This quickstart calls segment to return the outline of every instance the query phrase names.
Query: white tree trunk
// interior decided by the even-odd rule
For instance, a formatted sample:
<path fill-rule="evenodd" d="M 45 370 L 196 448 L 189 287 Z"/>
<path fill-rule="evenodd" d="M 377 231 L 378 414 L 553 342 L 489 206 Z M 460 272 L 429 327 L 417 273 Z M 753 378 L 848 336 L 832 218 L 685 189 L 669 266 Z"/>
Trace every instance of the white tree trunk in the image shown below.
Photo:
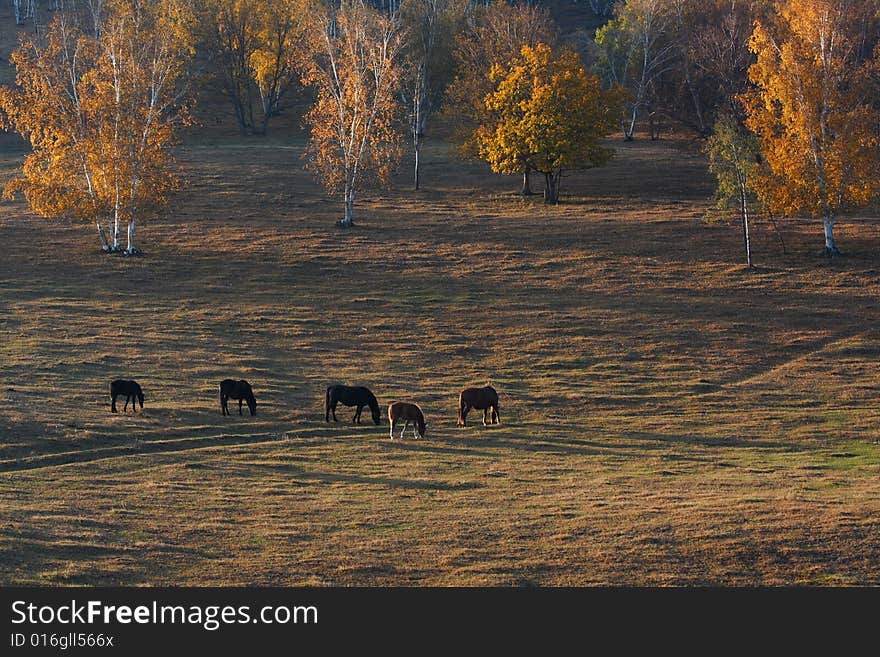
<path fill-rule="evenodd" d="M 420 153 L 421 142 L 417 139 L 415 143 L 414 152 L 414 189 L 419 190 L 420 181 L 419 177 Z"/>
<path fill-rule="evenodd" d="M 345 227 L 349 227 L 353 225 L 354 221 L 354 199 L 355 195 L 353 187 L 346 186 L 344 193 L 344 217 L 340 224 Z"/>
<path fill-rule="evenodd" d="M 745 187 L 741 185 L 741 203 L 743 226 L 744 245 L 746 250 L 747 262 L 749 268 L 753 267 L 750 239 L 750 231 L 748 209 L 748 202 Z"/>
<path fill-rule="evenodd" d="M 128 243 L 126 253 L 129 255 L 133 255 L 137 253 L 137 250 L 135 246 L 135 221 L 133 217 L 131 217 L 128 224 L 127 239 Z"/>
<path fill-rule="evenodd" d="M 833 233 L 834 219 L 826 216 L 823 221 L 824 227 L 825 244 L 824 253 L 827 257 L 831 257 L 840 253 L 835 244 Z"/>
<path fill-rule="evenodd" d="M 102 250 L 105 252 L 110 252 L 110 246 L 105 232 L 103 227 L 100 222 L 100 220 L 96 220 L 97 227 L 102 246 Z"/>
<path fill-rule="evenodd" d="M 113 232 L 112 251 L 116 252 L 120 250 L 119 237 L 119 220 L 118 211 L 114 212 L 113 225 Z"/>

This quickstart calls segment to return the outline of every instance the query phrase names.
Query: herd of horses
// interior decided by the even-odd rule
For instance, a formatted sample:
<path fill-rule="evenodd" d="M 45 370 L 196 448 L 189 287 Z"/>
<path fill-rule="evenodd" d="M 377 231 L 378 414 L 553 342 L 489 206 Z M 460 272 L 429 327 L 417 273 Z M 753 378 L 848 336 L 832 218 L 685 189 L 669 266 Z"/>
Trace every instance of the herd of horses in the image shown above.
<path fill-rule="evenodd" d="M 324 400 L 325 422 L 330 422 L 331 414 L 334 422 L 338 422 L 336 411 L 338 405 L 356 408 L 352 421 L 360 425 L 363 408 L 369 407 L 373 421 L 377 426 L 381 424 L 380 405 L 375 395 L 368 388 L 360 386 L 332 385 L 327 387 Z M 465 426 L 468 413 L 474 409 L 483 411 L 483 425 L 500 423 L 498 392 L 489 385 L 481 388 L 471 387 L 463 389 L 459 394 L 458 425 Z M 412 425 L 414 438 L 424 439 L 426 431 L 426 421 L 422 409 L 416 403 L 395 401 L 389 405 L 387 410 L 390 427 L 390 436 L 393 441 L 395 427 L 403 423 L 399 437 L 402 439 L 407 428 Z M 229 399 L 238 401 L 239 415 L 243 415 L 242 408 L 246 404 L 252 417 L 256 415 L 257 402 L 251 385 L 245 380 L 224 379 L 220 384 L 220 403 L 222 416 L 231 415 L 228 406 Z M 136 381 L 119 379 L 110 382 L 111 412 L 117 413 L 116 399 L 124 395 L 126 399 L 123 411 L 127 411 L 130 402 L 132 407 L 132 413 L 136 411 L 136 402 L 143 410 L 145 397 L 140 385 Z"/>

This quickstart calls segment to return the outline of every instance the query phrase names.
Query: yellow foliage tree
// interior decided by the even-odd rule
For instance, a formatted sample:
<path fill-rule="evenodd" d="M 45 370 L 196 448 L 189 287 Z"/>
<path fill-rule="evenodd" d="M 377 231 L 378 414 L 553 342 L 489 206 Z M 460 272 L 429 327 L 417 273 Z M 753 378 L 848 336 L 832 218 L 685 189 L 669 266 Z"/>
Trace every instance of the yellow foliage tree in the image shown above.
<path fill-rule="evenodd" d="M 459 153 L 464 157 L 477 157 L 479 149 L 475 131 L 479 125 L 487 126 L 489 121 L 484 100 L 494 86 L 489 74 L 495 64 L 505 65 L 517 57 L 524 46 L 535 46 L 540 43 L 554 44 L 556 29 L 547 8 L 524 1 L 493 0 L 486 3 L 465 3 L 464 18 L 453 48 L 455 68 L 454 78 L 447 88 L 444 111 L 446 121 L 451 125 L 454 139 L 458 144 Z M 529 170 L 523 168 L 523 195 L 531 194 Z"/>
<path fill-rule="evenodd" d="M 757 23 L 749 44 L 757 59 L 748 72 L 756 90 L 743 96 L 748 127 L 759 136 L 765 167 L 754 184 L 767 207 L 778 214 L 814 216 L 823 219 L 826 255 L 839 254 L 832 230 L 840 213 L 871 203 L 880 189 L 880 108 L 877 103 L 879 62 L 877 44 L 878 3 L 874 0 L 788 0 L 776 3 L 775 21 Z"/>
<path fill-rule="evenodd" d="M 396 99 L 400 81 L 400 72 L 397 60 L 401 52 L 402 36 L 397 17 L 383 15 L 360 0 L 343 0 L 338 10 L 324 6 L 316 6 L 310 32 L 310 56 L 302 81 L 317 88 L 317 99 L 305 118 L 311 129 L 310 143 L 306 151 L 307 166 L 317 174 L 330 192 L 343 191 L 345 217 L 338 223 L 345 227 L 352 226 L 354 218 L 354 203 L 358 190 L 371 178 L 386 184 L 401 154 L 401 136 L 397 119 L 401 109 Z"/>
<path fill-rule="evenodd" d="M 266 3 L 259 17 L 257 28 L 257 46 L 251 54 L 249 63 L 252 76 L 259 92 L 261 102 L 263 122 L 261 133 L 266 135 L 269 119 L 279 113 L 281 101 L 284 95 L 299 77 L 298 63 L 302 60 L 305 41 L 305 20 L 307 13 L 307 0 L 273 0 Z"/>
<path fill-rule="evenodd" d="M 587 74 L 576 52 L 564 49 L 556 53 L 547 45 L 539 44 L 535 47 L 524 47 L 519 58 L 506 67 L 495 65 L 490 76 L 497 87 L 485 97 L 486 107 L 491 117 L 488 126 L 481 126 L 477 131 L 480 156 L 488 162 L 496 173 L 517 174 L 527 168 L 543 174 L 545 178 L 544 203 L 557 203 L 559 199 L 559 181 L 564 170 L 589 168 L 604 165 L 613 152 L 600 144 L 600 139 L 614 130 L 620 118 L 621 96 L 617 90 L 605 91 L 597 77 Z"/>
<path fill-rule="evenodd" d="M 192 56 L 191 13 L 186 0 L 108 0 L 99 29 L 86 33 L 72 16 L 63 12 L 54 19 L 43 37 L 24 37 L 11 59 L 17 70 L 17 87 L 0 87 L 0 116 L 5 127 L 14 129 L 30 141 L 32 152 L 25 160 L 22 176 L 9 181 L 3 192 L 7 199 L 22 191 L 32 210 L 44 217 L 67 217 L 95 221 L 104 252 L 121 251 L 119 237 L 120 225 L 128 225 L 127 255 L 138 253 L 135 243 L 135 220 L 164 208 L 177 186 L 172 149 L 176 127 L 187 115 L 182 90 L 186 61 Z M 110 239 L 102 223 L 109 223 Z"/>
<path fill-rule="evenodd" d="M 299 66 L 305 44 L 305 22 L 310 9 L 308 0 L 199 0 L 203 31 L 202 37 L 204 45 L 222 79 L 223 90 L 231 102 L 241 134 L 267 134 L 269 120 L 280 112 L 282 98 L 300 76 Z M 260 114 L 255 113 L 255 97 L 259 98 Z"/>

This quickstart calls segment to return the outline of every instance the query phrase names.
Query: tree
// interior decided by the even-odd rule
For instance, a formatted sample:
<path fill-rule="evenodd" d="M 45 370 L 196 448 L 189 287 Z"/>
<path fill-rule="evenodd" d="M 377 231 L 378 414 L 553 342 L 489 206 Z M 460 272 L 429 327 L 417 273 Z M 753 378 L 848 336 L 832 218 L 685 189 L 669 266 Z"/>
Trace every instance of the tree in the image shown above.
<path fill-rule="evenodd" d="M 407 37 L 402 59 L 403 63 L 402 96 L 407 109 L 407 114 L 414 155 L 414 188 L 418 191 L 420 183 L 420 159 L 422 142 L 428 119 L 439 104 L 451 74 L 451 51 L 454 28 L 456 4 L 450 0 L 404 0 L 400 9 L 401 17 Z"/>
<path fill-rule="evenodd" d="M 303 83 L 316 87 L 317 99 L 305 118 L 311 129 L 310 141 L 306 151 L 307 166 L 317 174 L 330 192 L 343 191 L 344 216 L 339 225 L 349 227 L 354 223 L 354 204 L 357 193 L 370 177 L 386 184 L 401 153 L 401 138 L 396 124 L 400 107 L 396 100 L 399 91 L 400 73 L 398 61 L 402 46 L 402 36 L 397 16 L 386 16 L 369 7 L 361 0 L 343 0 L 337 12 L 325 6 L 315 8 L 309 34 L 311 56 L 305 68 Z"/>
<path fill-rule="evenodd" d="M 456 73 L 447 90 L 444 114 L 453 128 L 453 139 L 457 142 L 459 154 L 465 157 L 479 157 L 479 147 L 475 138 L 477 126 L 486 126 L 489 119 L 484 100 L 493 87 L 490 72 L 495 64 L 507 64 L 518 56 L 523 46 L 536 46 L 540 43 L 553 44 L 556 39 L 554 25 L 547 9 L 538 6 L 522 3 L 510 4 L 503 0 L 497 0 L 484 6 L 473 7 L 454 47 Z M 522 194 L 527 195 L 531 193 L 529 178 L 530 169 L 521 170 L 523 177 Z"/>
<path fill-rule="evenodd" d="M 16 25 L 23 25 L 27 19 L 34 19 L 36 11 L 36 0 L 13 0 L 13 9 Z"/>
<path fill-rule="evenodd" d="M 9 182 L 3 192 L 7 199 L 22 191 L 32 210 L 44 217 L 70 217 L 95 221 L 104 252 L 122 251 L 119 241 L 120 226 L 127 224 L 128 240 L 126 254 L 135 254 L 135 223 L 141 217 L 157 212 L 167 204 L 178 181 L 173 171 L 175 129 L 187 116 L 183 93 L 186 61 L 193 55 L 191 33 L 192 19 L 188 3 L 181 0 L 107 0 L 99 38 L 82 30 L 82 24 L 63 12 L 54 19 L 43 37 L 22 37 L 21 45 L 11 56 L 17 71 L 17 88 L 0 88 L 0 113 L 5 127 L 14 129 L 30 141 L 33 151 L 25 160 L 22 176 Z M 104 230 L 103 221 L 109 222 L 112 241 Z"/>
<path fill-rule="evenodd" d="M 717 210 L 724 212 L 728 210 L 732 202 L 736 203 L 742 224 L 744 246 L 748 268 L 753 266 L 751 249 L 749 205 L 754 195 L 753 184 L 760 159 L 760 148 L 757 138 L 729 113 L 721 113 L 716 121 L 712 135 L 708 139 L 704 150 L 708 154 L 710 171 L 716 176 L 717 184 L 715 196 Z"/>
<path fill-rule="evenodd" d="M 615 2 L 615 0 L 589 0 L 590 6 L 596 16 L 611 16 Z"/>
<path fill-rule="evenodd" d="M 204 43 L 222 80 L 223 91 L 232 104 L 239 130 L 242 135 L 267 133 L 269 120 L 280 112 L 282 97 L 300 77 L 299 65 L 305 40 L 305 21 L 308 10 L 308 0 L 204 0 L 202 9 L 205 32 L 203 36 Z M 254 112 L 257 98 L 259 102 L 259 114 Z"/>
<path fill-rule="evenodd" d="M 207 49 L 212 61 L 220 72 L 223 90 L 232 105 L 240 133 L 244 136 L 253 132 L 256 124 L 254 113 L 254 92 L 251 73 L 251 59 L 258 47 L 257 6 L 253 0 L 207 0 L 206 5 L 208 16 L 206 22 L 208 26 Z"/>
<path fill-rule="evenodd" d="M 490 76 L 497 86 L 485 99 L 487 110 L 493 117 L 492 121 L 478 130 L 479 153 L 497 173 L 515 174 L 527 167 L 545 175 L 544 203 L 558 203 L 560 178 L 564 170 L 589 168 L 604 165 L 613 153 L 600 144 L 600 139 L 612 131 L 619 119 L 620 97 L 616 92 L 603 90 L 600 80 L 587 74 L 577 54 L 569 49 L 556 53 L 547 45 L 539 44 L 534 48 L 524 46 L 519 57 L 506 68 L 496 64 Z"/>
<path fill-rule="evenodd" d="M 758 135 L 766 166 L 757 185 L 763 200 L 774 213 L 788 215 L 805 214 L 823 219 L 825 239 L 824 254 L 829 257 L 839 253 L 832 230 L 840 213 L 870 204 L 880 189 L 880 107 L 877 102 L 880 61 L 878 50 L 878 4 L 876 0 L 793 0 L 777 3 L 775 20 L 757 22 L 749 44 L 757 59 L 748 72 L 756 89 L 744 96 L 748 127 Z"/>
<path fill-rule="evenodd" d="M 266 4 L 258 23 L 257 46 L 250 58 L 250 69 L 260 97 L 262 114 L 261 134 L 267 134 L 269 118 L 280 114 L 282 98 L 299 79 L 299 71 L 298 62 L 302 60 L 305 32 L 306 4 L 304 0 L 275 0 Z"/>
<path fill-rule="evenodd" d="M 600 54 L 597 64 L 608 86 L 617 85 L 627 90 L 627 120 L 622 124 L 625 140 L 633 140 L 638 117 L 653 104 L 655 91 L 660 79 L 673 68 L 678 50 L 677 40 L 673 38 L 674 14 L 669 0 L 629 0 L 616 6 L 614 19 L 598 30 L 595 39 Z"/>

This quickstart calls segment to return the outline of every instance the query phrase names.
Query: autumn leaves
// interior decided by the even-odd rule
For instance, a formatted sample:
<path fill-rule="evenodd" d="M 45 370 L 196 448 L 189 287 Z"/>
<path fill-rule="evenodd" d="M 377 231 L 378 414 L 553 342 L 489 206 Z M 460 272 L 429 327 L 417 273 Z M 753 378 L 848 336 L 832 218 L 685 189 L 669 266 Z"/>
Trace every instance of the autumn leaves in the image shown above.
<path fill-rule="evenodd" d="M 879 0 L 692 0 L 629 0 L 617 3 L 613 15 L 585 47 L 563 46 L 548 12 L 539 5 L 459 0 L 407 0 L 402 3 L 302 0 L 110 0 L 65 4 L 48 27 L 26 37 L 11 59 L 17 70 L 17 86 L 0 90 L 0 123 L 24 135 L 33 147 L 20 175 L 5 186 L 6 197 L 22 192 L 35 212 L 46 217 L 66 216 L 96 222 L 103 250 L 136 254 L 134 222 L 163 210 L 178 185 L 173 151 L 179 127 L 188 121 L 197 81 L 192 61 L 215 76 L 231 104 L 242 135 L 263 135 L 297 85 L 311 87 L 302 96 L 313 102 L 304 118 L 310 134 L 304 162 L 328 192 L 342 196 L 342 227 L 354 224 L 356 199 L 365 185 L 388 183 L 403 153 L 404 134 L 409 133 L 415 160 L 414 185 L 418 190 L 420 152 L 430 116 L 441 109 L 461 155 L 482 158 L 498 173 L 524 175 L 523 193 L 529 193 L 529 174 L 543 175 L 545 202 L 557 203 L 562 172 L 603 165 L 612 153 L 603 138 L 619 127 L 632 140 L 638 123 L 660 115 L 709 137 L 710 167 L 719 179 L 719 200 L 737 205 L 747 233 L 750 201 L 774 216 L 815 216 L 823 219 L 826 255 L 838 254 L 832 227 L 841 214 L 874 202 L 880 189 L 880 8 Z M 596 13 L 605 13 L 610 3 L 595 3 Z"/>
<path fill-rule="evenodd" d="M 126 0 L 111 0 L 102 19 L 92 21 L 89 13 L 60 12 L 42 35 L 22 36 L 21 47 L 11 55 L 17 72 L 17 86 L 0 88 L 0 116 L 4 128 L 12 128 L 29 140 L 33 152 L 26 158 L 21 176 L 10 181 L 4 191 L 5 198 L 21 191 L 34 211 L 45 217 L 72 217 L 96 222 L 104 251 L 136 254 L 135 221 L 164 207 L 179 182 L 172 169 L 175 128 L 188 119 L 188 107 L 184 91 L 186 63 L 193 54 L 191 9 L 184 0 L 157 0 L 148 4 Z M 127 247 L 121 247 L 120 230 L 127 230 Z"/>
<path fill-rule="evenodd" d="M 765 165 L 757 169 L 750 183 L 766 206 L 778 215 L 819 217 L 823 222 L 826 256 L 838 254 L 832 227 L 840 213 L 870 204 L 880 191 L 880 50 L 880 10 L 877 2 L 856 0 L 795 0 L 779 4 L 777 13 L 757 23 L 749 45 L 757 60 L 749 70 L 754 89 L 742 96 L 747 116 L 746 125 L 758 136 Z"/>
<path fill-rule="evenodd" d="M 479 153 L 498 173 L 517 174 L 525 169 L 539 172 L 545 179 L 544 203 L 556 203 L 559 199 L 559 183 L 563 170 L 601 166 L 613 153 L 599 142 L 618 125 L 622 96 L 617 90 L 605 91 L 597 77 L 587 74 L 576 52 L 564 49 L 556 53 L 547 45 L 539 44 L 533 48 L 524 46 L 520 56 L 507 67 L 499 65 L 493 67 L 490 77 L 496 88 L 485 99 L 490 119 L 478 129 Z"/>

